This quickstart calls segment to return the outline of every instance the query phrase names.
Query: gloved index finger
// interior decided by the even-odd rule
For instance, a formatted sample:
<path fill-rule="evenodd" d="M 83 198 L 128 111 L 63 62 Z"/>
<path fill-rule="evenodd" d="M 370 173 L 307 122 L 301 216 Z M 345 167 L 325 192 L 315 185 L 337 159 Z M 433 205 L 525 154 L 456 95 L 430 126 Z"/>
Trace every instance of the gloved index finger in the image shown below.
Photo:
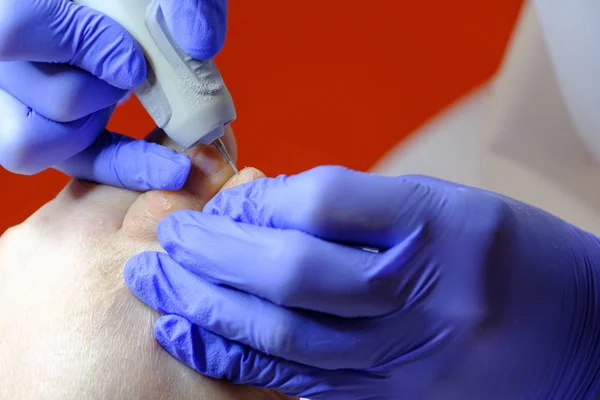
<path fill-rule="evenodd" d="M 326 240 L 385 249 L 392 247 L 422 226 L 430 210 L 439 200 L 429 186 L 412 179 L 400 177 L 388 177 L 354 171 L 340 167 L 325 166 L 316 168 L 295 176 L 282 176 L 271 179 L 261 179 L 220 193 L 207 204 L 203 211 L 217 215 L 227 215 L 237 221 L 271 228 L 299 230 Z"/>
<path fill-rule="evenodd" d="M 8 0 L 0 2 L 0 61 L 24 61 L 64 63 L 78 67 L 119 88 L 129 90 L 139 86 L 146 77 L 146 62 L 142 52 L 135 40 L 124 28 L 107 16 L 90 8 L 75 4 L 66 0 L 48 0 L 44 1 L 24 0 Z"/>
<path fill-rule="evenodd" d="M 424 248 L 422 231 L 416 231 L 401 244 L 385 252 L 376 254 L 329 242 L 295 230 L 278 230 L 235 222 L 229 218 L 197 212 L 178 211 L 163 219 L 158 226 L 157 235 L 159 242 L 170 257 L 186 269 L 211 282 L 254 294 L 281 306 L 292 307 L 345 317 L 371 317 L 384 315 L 405 305 L 412 296 L 414 284 L 410 278 L 425 265 L 423 258 L 415 255 Z"/>

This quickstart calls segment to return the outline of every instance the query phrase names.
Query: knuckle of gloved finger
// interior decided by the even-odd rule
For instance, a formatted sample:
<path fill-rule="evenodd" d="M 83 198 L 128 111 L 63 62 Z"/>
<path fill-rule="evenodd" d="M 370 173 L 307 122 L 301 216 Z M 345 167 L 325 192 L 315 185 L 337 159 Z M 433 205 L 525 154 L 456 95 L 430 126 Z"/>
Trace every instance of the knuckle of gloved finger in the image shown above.
<path fill-rule="evenodd" d="M 510 223 L 514 215 L 512 208 L 502 197 L 480 191 L 477 196 L 467 196 L 467 203 L 464 208 L 468 208 L 473 215 L 477 215 L 477 218 L 467 218 L 466 225 L 468 234 L 474 239 L 473 243 L 481 243 L 480 247 L 489 248 L 488 253 L 495 250 L 494 243 L 504 240 L 503 237 L 510 229 Z"/>
<path fill-rule="evenodd" d="M 455 191 L 460 185 L 429 176 L 416 174 L 395 176 L 396 189 L 405 195 L 401 197 L 410 196 L 415 199 L 419 198 L 432 199 L 436 198 L 449 192 Z"/>
<path fill-rule="evenodd" d="M 11 124 L 6 120 L 0 124 L 0 165 L 10 172 L 25 175 L 32 175 L 37 173 L 46 168 L 48 166 L 41 166 L 31 161 L 36 159 L 32 153 L 32 147 L 30 141 L 30 133 L 19 117 L 13 119 Z"/>
<path fill-rule="evenodd" d="M 75 121 L 97 111 L 116 104 L 126 92 L 116 88 L 84 71 L 64 64 L 38 63 L 33 63 L 26 61 L 12 61 L 10 62 L 0 62 L 0 88 L 22 103 L 27 105 L 37 113 L 52 121 L 63 122 L 70 122 Z"/>
<path fill-rule="evenodd" d="M 73 122 L 116 105 L 118 102 L 127 92 L 126 90 L 118 89 L 95 77 L 88 74 L 83 74 L 78 70 L 79 76 L 67 77 L 53 84 L 53 98 L 61 100 L 59 101 L 47 101 L 43 103 L 43 109 L 35 109 L 43 116 L 53 121 L 64 123 Z"/>
<path fill-rule="evenodd" d="M 276 265 L 282 265 L 278 273 L 277 284 L 272 286 L 273 294 L 271 300 L 280 305 L 289 306 L 294 306 L 297 300 L 298 296 L 302 294 L 306 278 L 305 274 L 308 268 L 312 258 L 311 254 L 315 251 L 314 245 L 305 234 L 299 231 L 290 231 L 275 244 L 272 262 Z"/>
<path fill-rule="evenodd" d="M 76 121 L 89 115 L 98 110 L 86 110 L 81 107 L 82 102 L 81 95 L 86 91 L 76 90 L 61 90 L 65 94 L 56 96 L 62 100 L 59 102 L 46 102 L 43 106 L 35 110 L 46 118 L 61 123 L 67 123 Z"/>
<path fill-rule="evenodd" d="M 447 238 L 452 234 L 456 238 L 461 238 L 460 243 L 485 243 L 491 241 L 511 212 L 511 208 L 502 196 L 476 188 L 423 175 L 405 175 L 397 178 L 402 191 L 405 195 L 406 203 L 410 203 L 414 215 L 429 222 L 428 229 L 433 230 L 429 233 L 439 238 Z M 478 218 L 471 218 L 474 214 Z M 457 229 L 461 230 L 457 235 Z"/>
<path fill-rule="evenodd" d="M 304 327 L 299 325 L 297 321 L 288 313 L 280 316 L 278 323 L 269 332 L 263 344 L 265 347 L 262 351 L 268 354 L 276 354 L 283 358 L 295 358 L 300 354 L 304 354 L 310 351 L 306 346 L 306 339 L 303 335 L 299 334 Z"/>
<path fill-rule="evenodd" d="M 448 235 L 460 228 L 460 242 L 481 249 L 492 243 L 502 228 L 505 222 L 510 220 L 512 209 L 502 196 L 479 189 L 453 184 L 444 194 L 448 208 L 448 214 L 451 218 L 451 225 L 445 221 L 435 219 L 433 225 L 438 237 L 444 237 L 439 234 L 445 231 Z"/>
<path fill-rule="evenodd" d="M 308 171 L 298 176 L 301 180 L 301 191 L 303 194 L 303 201 L 300 206 L 305 209 L 298 214 L 304 215 L 304 221 L 311 233 L 319 235 L 327 236 L 330 229 L 336 229 L 331 224 L 331 216 L 335 215 L 334 211 L 340 208 L 344 199 L 340 194 L 344 192 L 343 187 L 348 179 L 348 177 L 356 172 L 341 166 L 319 166 Z"/>
<path fill-rule="evenodd" d="M 59 106 L 55 104 L 49 104 L 44 110 L 40 110 L 40 114 L 49 119 L 61 123 L 66 123 L 73 122 L 88 115 L 87 113 L 82 113 L 78 106 L 76 101 L 67 100 L 64 106 Z"/>

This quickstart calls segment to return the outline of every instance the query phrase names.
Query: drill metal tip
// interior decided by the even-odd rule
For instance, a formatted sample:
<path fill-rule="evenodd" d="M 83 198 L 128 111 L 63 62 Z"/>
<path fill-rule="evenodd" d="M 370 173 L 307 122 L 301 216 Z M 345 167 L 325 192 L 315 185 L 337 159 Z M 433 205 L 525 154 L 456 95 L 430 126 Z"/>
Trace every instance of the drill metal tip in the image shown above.
<path fill-rule="evenodd" d="M 232 168 L 236 175 L 240 172 L 239 171 L 236 166 L 231 157 L 225 145 L 222 140 L 222 139 L 219 138 L 212 143 L 215 147 L 221 154 L 229 164 Z"/>

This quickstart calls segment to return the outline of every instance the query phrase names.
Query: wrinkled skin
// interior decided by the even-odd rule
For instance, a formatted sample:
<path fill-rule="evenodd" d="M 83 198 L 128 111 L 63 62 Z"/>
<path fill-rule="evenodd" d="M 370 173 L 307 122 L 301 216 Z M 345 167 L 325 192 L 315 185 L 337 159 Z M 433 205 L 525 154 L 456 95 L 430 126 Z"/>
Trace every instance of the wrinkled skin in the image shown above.
<path fill-rule="evenodd" d="M 210 399 L 218 400 L 286 398 L 273 392 L 209 380 L 180 364 L 159 346 L 153 335 L 153 324 L 158 314 L 137 300 L 129 291 L 123 282 L 122 272 L 125 261 L 139 251 L 159 248 L 155 236 L 156 223 L 164 216 L 181 208 L 200 209 L 227 182 L 226 186 L 236 185 L 232 171 L 213 148 L 191 150 L 190 155 L 196 164 L 184 190 L 176 193 L 155 191 L 143 194 L 77 180 L 73 181 L 53 200 L 39 210 L 22 224 L 6 232 L 0 239 L 0 369 L 0 399 Z M 263 176 L 258 170 L 246 168 L 238 178 L 239 183 Z M 227 135 L 228 147 L 236 153 L 231 133 Z"/>

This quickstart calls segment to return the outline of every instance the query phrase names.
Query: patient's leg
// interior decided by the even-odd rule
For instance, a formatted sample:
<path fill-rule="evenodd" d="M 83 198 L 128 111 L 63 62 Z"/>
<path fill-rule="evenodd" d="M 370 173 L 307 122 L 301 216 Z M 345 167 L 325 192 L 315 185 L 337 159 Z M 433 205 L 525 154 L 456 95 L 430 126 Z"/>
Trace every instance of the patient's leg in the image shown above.
<path fill-rule="evenodd" d="M 153 192 L 142 195 L 124 190 L 77 181 L 72 182 L 52 201 L 19 226 L 8 231 L 0 240 L 0 399 L 82 399 L 212 399 L 258 399 L 277 398 L 274 393 L 206 379 L 180 364 L 159 347 L 153 336 L 152 326 L 158 315 L 137 300 L 124 285 L 122 275 L 123 263 L 135 253 L 158 247 L 155 237 L 155 225 L 163 216 L 180 208 L 200 208 L 234 174 L 216 152 L 206 150 L 195 158 L 200 161 L 185 191 L 177 193 Z M 211 157 L 215 163 L 209 171 Z M 257 171 L 243 173 L 256 176 Z"/>

